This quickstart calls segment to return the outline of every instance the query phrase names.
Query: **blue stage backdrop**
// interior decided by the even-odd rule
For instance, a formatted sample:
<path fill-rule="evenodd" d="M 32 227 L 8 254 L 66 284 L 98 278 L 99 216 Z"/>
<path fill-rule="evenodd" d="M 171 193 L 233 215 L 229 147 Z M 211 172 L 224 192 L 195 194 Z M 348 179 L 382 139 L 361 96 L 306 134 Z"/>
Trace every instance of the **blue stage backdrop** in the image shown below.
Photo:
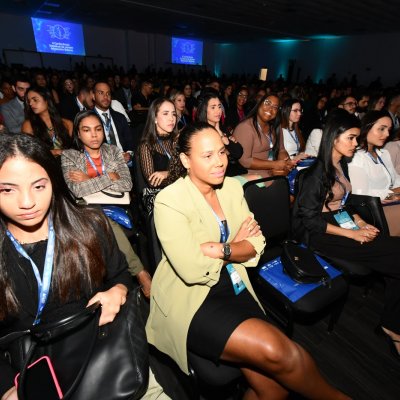
<path fill-rule="evenodd" d="M 203 49 L 203 42 L 201 41 L 190 40 L 182 38 L 178 38 L 172 37 L 171 50 L 172 48 L 172 63 L 180 64 L 197 65 L 202 65 Z"/>
<path fill-rule="evenodd" d="M 38 52 L 73 55 L 85 55 L 84 39 L 83 34 L 82 25 L 68 22 L 45 19 L 31 18 L 35 38 L 36 46 Z"/>

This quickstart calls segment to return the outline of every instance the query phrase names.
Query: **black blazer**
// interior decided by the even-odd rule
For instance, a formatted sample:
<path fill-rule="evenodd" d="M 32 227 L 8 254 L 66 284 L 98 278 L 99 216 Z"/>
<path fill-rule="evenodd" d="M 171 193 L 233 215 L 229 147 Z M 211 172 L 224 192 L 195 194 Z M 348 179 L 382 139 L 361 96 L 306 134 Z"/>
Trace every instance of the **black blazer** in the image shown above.
<path fill-rule="evenodd" d="M 298 183 L 298 193 L 294 203 L 292 217 L 292 229 L 294 237 L 299 241 L 308 244 L 309 240 L 311 234 L 317 234 L 326 233 L 327 225 L 327 221 L 323 218 L 322 213 L 323 206 L 327 195 L 327 191 L 324 187 L 322 179 L 322 174 L 324 169 L 322 161 L 318 160 L 315 164 L 302 173 Z M 340 163 L 346 177 L 349 181 L 347 163 L 343 158 Z"/>
<path fill-rule="evenodd" d="M 76 115 L 80 110 L 76 101 L 76 96 L 74 95 L 66 95 L 61 99 L 59 107 L 61 117 L 69 120 L 74 121 Z"/>
<path fill-rule="evenodd" d="M 124 115 L 110 108 L 110 114 L 116 128 L 119 140 L 123 149 L 123 151 L 134 150 L 134 142 L 133 133 L 130 128 Z"/>

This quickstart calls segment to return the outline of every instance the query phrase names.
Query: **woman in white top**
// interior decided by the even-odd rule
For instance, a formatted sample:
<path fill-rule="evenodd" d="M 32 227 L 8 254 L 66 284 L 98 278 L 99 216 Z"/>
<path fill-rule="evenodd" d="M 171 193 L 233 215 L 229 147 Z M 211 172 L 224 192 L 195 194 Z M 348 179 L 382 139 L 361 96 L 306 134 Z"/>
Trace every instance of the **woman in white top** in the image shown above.
<path fill-rule="evenodd" d="M 284 144 L 285 149 L 292 160 L 301 160 L 308 157 L 304 152 L 305 146 L 305 142 L 299 127 L 299 122 L 303 112 L 302 106 L 300 100 L 296 99 L 288 99 L 283 103 L 280 114 L 280 127 L 282 131 Z"/>
<path fill-rule="evenodd" d="M 395 170 L 400 176 L 400 129 L 398 129 L 395 133 L 390 139 L 390 136 L 385 146 L 385 149 L 389 152 Z"/>
<path fill-rule="evenodd" d="M 349 166 L 349 173 L 354 194 L 366 195 L 380 197 L 384 206 L 385 215 L 389 226 L 391 236 L 400 236 L 400 204 L 396 204 L 400 199 L 400 176 L 395 170 L 389 152 L 383 148 L 393 123 L 387 111 L 369 111 L 362 120 L 361 125 L 361 131 L 359 139 L 359 148 L 355 154 Z"/>

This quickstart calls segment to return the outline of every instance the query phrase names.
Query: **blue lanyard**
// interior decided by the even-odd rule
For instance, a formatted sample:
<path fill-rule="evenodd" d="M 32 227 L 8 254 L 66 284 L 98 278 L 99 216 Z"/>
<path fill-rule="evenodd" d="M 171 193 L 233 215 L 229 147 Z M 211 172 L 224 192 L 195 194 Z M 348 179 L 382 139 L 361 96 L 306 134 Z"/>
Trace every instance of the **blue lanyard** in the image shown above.
<path fill-rule="evenodd" d="M 380 156 L 376 153 L 378 161 L 377 162 L 369 151 L 367 151 L 368 156 L 370 157 L 373 162 L 377 165 L 380 163 L 381 163 L 389 175 L 390 179 L 390 185 L 389 187 L 390 189 L 393 188 L 393 181 L 392 176 Z"/>
<path fill-rule="evenodd" d="M 295 130 L 291 131 L 288 127 L 289 136 L 290 135 L 293 140 L 296 144 L 297 152 L 298 153 L 300 149 L 300 144 L 297 134 Z M 294 132 L 294 134 L 291 133 Z"/>
<path fill-rule="evenodd" d="M 220 219 L 213 209 L 211 209 L 218 223 L 220 231 L 220 243 L 225 243 L 227 240 L 229 236 L 230 232 L 227 223 L 224 224 Z"/>
<path fill-rule="evenodd" d="M 269 131 L 267 135 L 264 136 L 268 139 L 269 139 L 269 145 L 268 156 L 268 160 L 273 160 L 273 149 L 274 145 L 272 136 L 271 129 L 269 129 Z M 260 130 L 262 134 L 262 129 L 258 121 L 257 122 L 258 127 Z"/>
<path fill-rule="evenodd" d="M 102 115 L 100 115 L 96 109 L 95 107 L 94 110 L 99 117 L 100 117 L 102 121 L 104 121 L 103 123 L 106 135 L 106 140 L 108 144 L 111 144 L 111 142 L 109 138 L 109 134 L 111 126 L 111 116 L 110 116 L 106 113 L 104 114 L 107 114 L 107 118 L 106 118 Z"/>
<path fill-rule="evenodd" d="M 340 207 L 341 211 L 345 205 L 346 202 L 350 193 L 349 191 L 346 191 L 344 195 L 341 200 Z"/>
<path fill-rule="evenodd" d="M 40 323 L 40 317 L 45 306 L 48 298 L 52 274 L 55 243 L 55 234 L 51 215 L 49 213 L 48 220 L 48 240 L 44 265 L 43 275 L 43 279 L 41 279 L 39 271 L 35 263 L 25 251 L 21 245 L 14 237 L 9 230 L 5 231 L 18 253 L 25 258 L 30 261 L 38 286 L 38 307 L 36 316 L 33 325 Z"/>
<path fill-rule="evenodd" d="M 171 155 L 170 154 L 165 147 L 160 139 L 157 136 L 157 140 L 159 144 L 162 148 L 165 154 L 168 158 L 169 160 L 171 159 Z"/>
<path fill-rule="evenodd" d="M 101 176 L 100 175 L 93 160 L 89 154 L 85 149 L 84 152 L 84 153 L 87 159 L 95 171 L 97 175 L 97 176 Z M 102 174 L 103 175 L 105 175 L 105 167 L 100 153 L 101 162 Z"/>

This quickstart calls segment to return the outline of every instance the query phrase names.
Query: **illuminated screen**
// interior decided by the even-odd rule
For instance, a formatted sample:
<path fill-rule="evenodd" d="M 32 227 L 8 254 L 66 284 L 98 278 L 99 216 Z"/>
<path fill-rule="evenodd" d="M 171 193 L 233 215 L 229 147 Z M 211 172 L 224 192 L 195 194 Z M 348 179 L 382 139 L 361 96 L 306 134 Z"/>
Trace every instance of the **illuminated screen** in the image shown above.
<path fill-rule="evenodd" d="M 67 22 L 45 19 L 31 18 L 35 39 L 37 51 L 39 52 L 74 55 L 85 55 L 84 39 L 83 34 L 82 25 Z"/>
<path fill-rule="evenodd" d="M 201 41 L 190 40 L 181 38 L 176 38 L 172 37 L 172 63 L 194 65 L 202 65 L 203 47 L 203 42 Z"/>

